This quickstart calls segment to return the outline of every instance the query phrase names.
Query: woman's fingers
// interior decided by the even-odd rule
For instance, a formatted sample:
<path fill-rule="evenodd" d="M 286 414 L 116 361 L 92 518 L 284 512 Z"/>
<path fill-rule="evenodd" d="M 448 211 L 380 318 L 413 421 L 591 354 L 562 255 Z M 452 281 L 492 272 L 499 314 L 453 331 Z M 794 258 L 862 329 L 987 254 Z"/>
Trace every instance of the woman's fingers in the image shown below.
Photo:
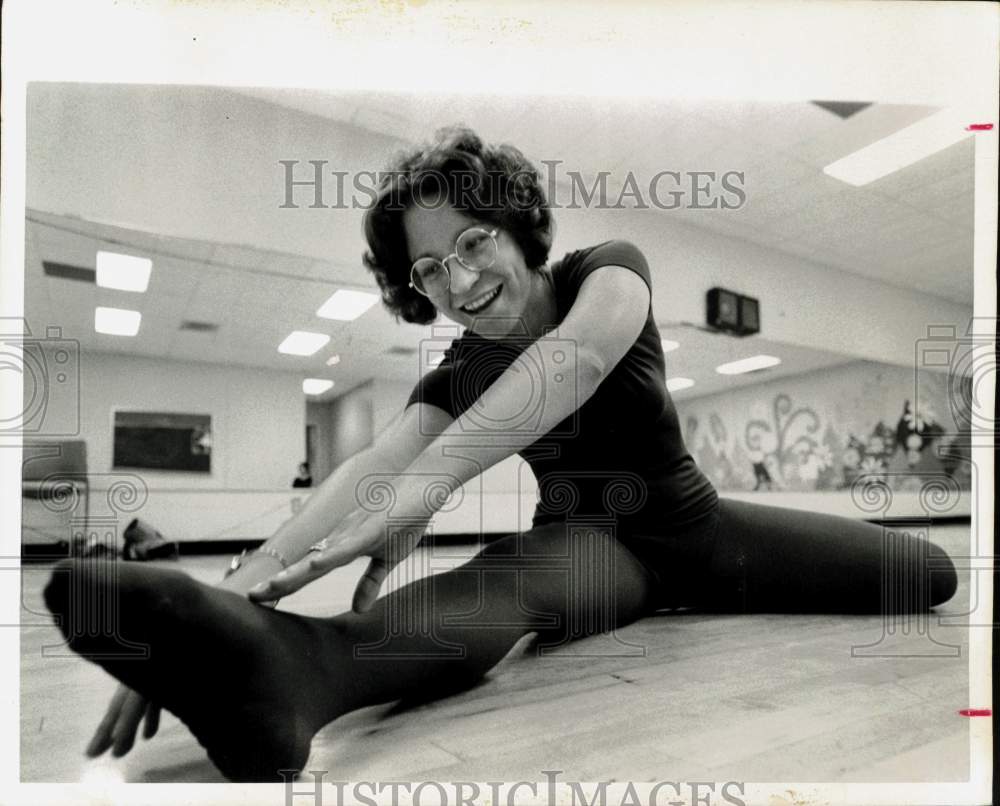
<path fill-rule="evenodd" d="M 130 691 L 123 704 L 112 736 L 113 740 L 112 755 L 116 757 L 124 756 L 132 748 L 139 725 L 146 711 L 148 701 L 136 692 Z"/>
<path fill-rule="evenodd" d="M 114 756 L 119 757 L 124 755 L 132 748 L 140 722 L 145 718 L 144 738 L 149 739 L 155 735 L 159 727 L 160 708 L 149 702 L 139 694 L 123 685 L 119 685 L 114 694 L 107 710 L 85 751 L 86 755 L 91 758 L 98 757 L 111 747 Z"/>
<path fill-rule="evenodd" d="M 96 757 L 104 753 L 113 743 L 112 735 L 122 706 L 131 690 L 120 684 L 114 694 L 107 710 L 85 751 L 87 757 Z"/>
<path fill-rule="evenodd" d="M 386 562 L 374 557 L 369 564 L 366 572 L 357 585 L 353 599 L 352 608 L 355 613 L 362 613 L 368 611 L 377 599 L 380 590 L 390 570 Z"/>
<path fill-rule="evenodd" d="M 150 702 L 146 708 L 143 734 L 143 738 L 147 740 L 152 738 L 157 733 L 160 720 L 160 707 Z"/>
<path fill-rule="evenodd" d="M 313 552 L 273 577 L 248 591 L 248 597 L 254 601 L 268 601 L 291 594 L 315 579 L 338 567 L 348 564 L 358 557 L 364 555 L 368 549 L 358 539 L 348 539 L 332 545 L 323 552 Z"/>

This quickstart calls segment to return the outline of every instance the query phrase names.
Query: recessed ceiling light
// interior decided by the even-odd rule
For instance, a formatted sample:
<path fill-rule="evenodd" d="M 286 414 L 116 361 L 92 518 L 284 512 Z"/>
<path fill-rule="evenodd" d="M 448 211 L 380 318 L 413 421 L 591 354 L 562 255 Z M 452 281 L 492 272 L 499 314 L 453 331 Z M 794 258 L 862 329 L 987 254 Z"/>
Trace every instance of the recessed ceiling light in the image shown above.
<path fill-rule="evenodd" d="M 661 343 L 663 352 L 669 352 L 678 349 L 680 345 L 679 342 L 668 339 L 661 339 Z"/>
<path fill-rule="evenodd" d="M 316 312 L 319 317 L 344 321 L 350 321 L 356 319 L 376 303 L 379 299 L 378 295 L 372 293 L 341 289 L 333 294 Z"/>
<path fill-rule="evenodd" d="M 666 386 L 668 391 L 673 392 L 692 387 L 696 383 L 693 379 L 682 377 L 674 377 L 667 380 Z"/>
<path fill-rule="evenodd" d="M 312 355 L 328 343 L 331 337 L 327 335 L 313 332 L 299 331 L 294 331 L 278 346 L 278 351 L 286 354 L 306 356 Z"/>
<path fill-rule="evenodd" d="M 974 135 L 965 129 L 967 119 L 961 118 L 957 110 L 945 109 L 900 130 L 824 167 L 824 173 L 854 186 L 862 186 L 919 161 L 960 141 Z"/>
<path fill-rule="evenodd" d="M 96 258 L 96 282 L 98 286 L 114 289 L 136 292 L 145 292 L 148 286 L 153 262 L 149 259 L 112 252 L 98 251 Z"/>
<path fill-rule="evenodd" d="M 339 354 L 334 354 L 328 358 L 326 362 L 327 366 L 332 366 L 336 365 L 340 362 L 341 358 L 340 358 Z"/>
<path fill-rule="evenodd" d="M 768 355 L 758 355 L 752 357 L 720 365 L 716 367 L 716 373 L 727 375 L 740 374 L 754 371 L 777 365 L 781 363 L 781 359 Z"/>
<path fill-rule="evenodd" d="M 315 395 L 320 394 L 328 390 L 334 386 L 334 381 L 326 379 L 308 378 L 303 381 L 302 388 L 305 394 Z"/>
<path fill-rule="evenodd" d="M 141 321 L 141 313 L 137 311 L 105 307 L 96 307 L 94 323 L 96 332 L 109 335 L 134 336 L 138 333 Z"/>

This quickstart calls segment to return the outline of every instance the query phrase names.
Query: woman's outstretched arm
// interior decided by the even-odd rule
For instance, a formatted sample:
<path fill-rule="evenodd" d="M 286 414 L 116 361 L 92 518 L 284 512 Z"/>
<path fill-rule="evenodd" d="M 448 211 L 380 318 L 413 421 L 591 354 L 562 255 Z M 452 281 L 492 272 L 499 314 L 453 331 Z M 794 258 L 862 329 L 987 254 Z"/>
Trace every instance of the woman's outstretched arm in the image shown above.
<path fill-rule="evenodd" d="M 373 558 L 355 593 L 354 607 L 359 613 L 371 607 L 388 573 L 415 547 L 424 528 L 448 494 L 492 466 L 535 442 L 572 414 L 591 397 L 636 340 L 645 322 L 650 303 L 649 286 L 633 270 L 613 265 L 600 268 L 585 278 L 572 308 L 558 328 L 558 337 L 544 336 L 529 344 L 524 357 L 542 368 L 541 377 L 519 365 L 520 358 L 507 368 L 469 409 L 427 443 L 394 483 L 395 499 L 392 516 L 397 523 L 411 524 L 405 536 L 390 527 L 386 513 L 360 516 L 341 523 L 325 551 L 315 553 L 251 590 L 250 597 L 261 602 L 291 593 L 315 579 L 364 555 Z M 538 403 L 539 414 L 530 430 L 518 423 L 527 400 Z"/>
<path fill-rule="evenodd" d="M 308 553 L 309 547 L 329 535 L 336 526 L 359 507 L 359 490 L 366 477 L 373 475 L 397 474 L 408 466 L 436 436 L 452 422 L 450 415 L 435 406 L 416 405 L 408 408 L 383 432 L 373 445 L 359 452 L 342 464 L 312 492 L 302 510 L 279 528 L 262 546 L 275 554 L 260 552 L 248 554 L 239 570 L 220 583 L 223 588 L 243 593 L 281 570 L 281 563 L 274 554 L 279 555 L 292 565 Z"/>

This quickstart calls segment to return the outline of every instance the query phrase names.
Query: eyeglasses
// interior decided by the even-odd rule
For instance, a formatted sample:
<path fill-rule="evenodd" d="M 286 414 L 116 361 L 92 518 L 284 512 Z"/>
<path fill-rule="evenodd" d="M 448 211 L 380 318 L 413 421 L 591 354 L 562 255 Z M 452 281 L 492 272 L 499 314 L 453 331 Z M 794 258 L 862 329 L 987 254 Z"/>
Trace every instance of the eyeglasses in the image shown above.
<path fill-rule="evenodd" d="M 461 265 L 472 271 L 477 272 L 490 268 L 496 260 L 498 249 L 496 238 L 499 229 L 489 231 L 480 227 L 471 227 L 459 235 L 456 241 L 455 251 L 442 261 L 429 257 L 420 258 L 414 262 L 411 268 L 409 287 L 428 297 L 441 295 L 450 289 L 451 276 L 447 264 L 452 258 L 457 258 Z"/>

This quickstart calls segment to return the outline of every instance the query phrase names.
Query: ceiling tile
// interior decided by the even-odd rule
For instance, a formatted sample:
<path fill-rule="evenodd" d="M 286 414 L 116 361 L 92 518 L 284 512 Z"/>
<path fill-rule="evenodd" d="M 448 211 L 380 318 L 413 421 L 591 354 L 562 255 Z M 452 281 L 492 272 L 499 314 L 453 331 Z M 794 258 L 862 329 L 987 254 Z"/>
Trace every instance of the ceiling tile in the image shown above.
<path fill-rule="evenodd" d="M 935 182 L 915 187 L 900 196 L 906 203 L 918 209 L 949 221 L 963 220 L 970 227 L 973 223 L 974 199 L 974 175 L 970 165 L 967 170 L 958 172 Z"/>
<path fill-rule="evenodd" d="M 974 167 L 975 149 L 974 137 L 970 135 L 957 143 L 867 185 L 869 189 L 882 195 L 906 200 L 912 190 L 967 173 Z"/>
<path fill-rule="evenodd" d="M 267 253 L 259 248 L 228 244 L 218 244 L 211 255 L 211 265 L 236 269 L 256 269 L 264 265 Z"/>
<path fill-rule="evenodd" d="M 906 127 L 938 111 L 938 107 L 924 107 L 909 105 L 875 104 L 842 121 L 830 114 L 831 125 L 788 150 L 791 155 L 816 167 L 821 168 Z"/>

